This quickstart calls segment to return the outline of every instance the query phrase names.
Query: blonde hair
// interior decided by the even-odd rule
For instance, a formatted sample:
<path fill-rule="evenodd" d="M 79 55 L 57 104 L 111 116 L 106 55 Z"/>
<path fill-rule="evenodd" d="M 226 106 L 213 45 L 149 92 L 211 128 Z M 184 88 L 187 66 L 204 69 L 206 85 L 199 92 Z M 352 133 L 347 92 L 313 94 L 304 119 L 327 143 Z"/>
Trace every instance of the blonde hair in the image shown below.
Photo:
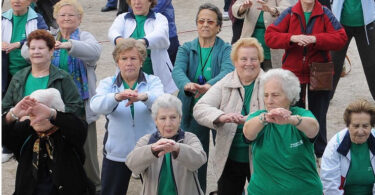
<path fill-rule="evenodd" d="M 57 89 L 53 88 L 50 88 L 46 89 L 42 89 L 34 91 L 30 96 L 31 97 L 35 99 L 39 102 L 51 108 L 53 108 L 57 110 L 58 111 L 65 112 L 65 105 L 61 97 L 61 95 L 59 91 Z"/>
<path fill-rule="evenodd" d="M 58 17 L 58 13 L 63 6 L 65 6 L 69 5 L 75 8 L 77 13 L 78 13 L 79 17 L 82 19 L 84 13 L 82 5 L 75 0 L 62 0 L 60 1 L 54 5 L 53 16 L 56 19 Z"/>
<path fill-rule="evenodd" d="M 142 63 L 144 62 L 147 56 L 147 52 L 146 48 L 144 44 L 132 38 L 127 38 L 120 41 L 119 42 L 116 46 L 113 52 L 112 53 L 113 58 L 115 61 L 117 63 L 121 53 L 125 51 L 131 50 L 134 48 L 138 51 L 140 59 Z"/>
<path fill-rule="evenodd" d="M 150 3 L 151 1 L 150 9 L 155 8 L 153 7 L 157 5 L 157 0 L 149 0 Z M 131 6 L 131 0 L 126 0 L 126 2 L 129 6 L 130 8 Z"/>
<path fill-rule="evenodd" d="M 263 62 L 264 60 L 264 51 L 261 45 L 256 38 L 240 38 L 236 43 L 232 45 L 231 58 L 231 59 L 233 62 L 237 60 L 238 56 L 238 50 L 243 47 L 254 47 L 257 49 L 258 53 L 258 57 L 260 62 Z"/>

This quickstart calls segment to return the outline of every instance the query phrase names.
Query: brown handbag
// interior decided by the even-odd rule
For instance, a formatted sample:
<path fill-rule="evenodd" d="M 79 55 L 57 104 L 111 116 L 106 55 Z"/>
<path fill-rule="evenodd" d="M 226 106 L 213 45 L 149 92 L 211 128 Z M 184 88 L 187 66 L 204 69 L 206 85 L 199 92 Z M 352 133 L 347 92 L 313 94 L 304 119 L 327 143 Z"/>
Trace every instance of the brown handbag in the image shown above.
<path fill-rule="evenodd" d="M 310 84 L 309 89 L 313 91 L 327 91 L 332 90 L 333 86 L 332 84 L 333 80 L 333 76 L 334 68 L 333 62 L 329 62 L 321 63 L 313 62 L 310 67 Z"/>

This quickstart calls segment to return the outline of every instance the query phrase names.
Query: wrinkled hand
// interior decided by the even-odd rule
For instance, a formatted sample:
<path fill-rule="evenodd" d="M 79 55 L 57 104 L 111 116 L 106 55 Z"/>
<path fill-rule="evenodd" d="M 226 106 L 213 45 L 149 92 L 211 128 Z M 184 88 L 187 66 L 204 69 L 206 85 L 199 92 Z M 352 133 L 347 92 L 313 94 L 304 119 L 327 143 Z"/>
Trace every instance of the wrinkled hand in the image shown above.
<path fill-rule="evenodd" d="M 291 42 L 296 43 L 300 46 L 304 47 L 305 46 L 316 43 L 316 37 L 312 35 L 292 35 L 290 39 Z"/>
<path fill-rule="evenodd" d="M 203 85 L 201 85 L 197 84 L 197 90 L 195 94 L 195 98 L 197 98 L 203 95 L 208 91 L 211 86 L 211 85 L 207 83 Z"/>
<path fill-rule="evenodd" d="M 49 118 L 51 114 L 51 108 L 41 103 L 36 103 L 36 104 L 28 109 L 29 115 L 35 117 L 31 122 L 30 124 L 31 126 L 43 120 L 49 120 Z"/>
<path fill-rule="evenodd" d="M 250 8 L 251 8 L 252 4 L 253 4 L 251 0 L 247 0 L 243 2 L 240 8 L 240 11 L 245 11 Z"/>
<path fill-rule="evenodd" d="M 290 123 L 291 111 L 284 108 L 276 108 L 271 110 L 267 113 L 266 114 L 266 121 L 270 123 L 281 124 L 288 124 Z"/>
<path fill-rule="evenodd" d="M 262 0 L 257 0 L 257 3 L 261 5 L 261 7 L 256 8 L 259 10 L 265 11 L 263 12 L 268 12 L 272 14 L 275 14 L 276 11 L 275 8 L 270 8 L 267 4 L 267 3 Z"/>
<path fill-rule="evenodd" d="M 66 49 L 68 50 L 72 48 L 72 43 L 70 41 L 64 42 L 56 41 L 55 45 L 55 49 Z"/>
<path fill-rule="evenodd" d="M 33 98 L 29 97 L 31 96 L 26 96 L 20 101 L 16 104 L 12 111 L 13 111 L 13 114 L 20 118 L 25 117 L 23 116 L 28 116 L 30 111 L 29 109 L 37 104 L 37 101 Z"/>
<path fill-rule="evenodd" d="M 179 151 L 179 144 L 177 144 L 174 140 L 162 138 L 155 143 L 151 145 L 151 148 L 152 152 L 158 153 L 158 157 L 160 157 L 167 153 L 173 152 L 176 151 L 176 152 Z"/>
<path fill-rule="evenodd" d="M 136 90 L 127 89 L 123 91 L 116 94 L 115 97 L 116 101 L 128 100 L 127 104 L 125 105 L 126 107 L 129 106 L 135 102 L 139 101 L 143 101 L 147 100 L 148 97 L 146 93 L 138 93 L 138 91 Z"/>
<path fill-rule="evenodd" d="M 2 43 L 2 51 L 6 51 L 7 54 L 14 50 L 15 49 L 21 48 L 19 47 L 21 46 L 20 42 L 9 43 L 3 42 Z"/>
<path fill-rule="evenodd" d="M 245 120 L 245 116 L 242 115 L 238 113 L 227 113 L 229 114 L 224 114 L 217 118 L 216 122 L 221 123 L 231 123 L 244 124 Z"/>

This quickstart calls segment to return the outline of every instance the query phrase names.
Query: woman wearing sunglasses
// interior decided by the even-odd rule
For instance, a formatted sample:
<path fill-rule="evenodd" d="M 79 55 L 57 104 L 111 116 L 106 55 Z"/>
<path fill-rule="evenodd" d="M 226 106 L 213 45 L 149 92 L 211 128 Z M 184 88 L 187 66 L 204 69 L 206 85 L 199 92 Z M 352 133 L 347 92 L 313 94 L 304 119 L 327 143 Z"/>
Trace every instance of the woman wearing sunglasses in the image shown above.
<path fill-rule="evenodd" d="M 221 29 L 222 25 L 222 14 L 217 6 L 207 3 L 200 6 L 196 18 L 196 22 L 198 34 L 198 38 L 186 43 L 179 48 L 177 55 L 174 69 L 172 73 L 172 76 L 179 90 L 178 96 L 181 100 L 183 104 L 183 112 L 181 128 L 188 132 L 192 132 L 197 135 L 201 142 L 206 153 L 208 154 L 209 142 L 209 128 L 201 126 L 195 121 L 192 115 L 192 109 L 195 104 L 203 94 L 205 94 L 210 87 L 234 69 L 230 58 L 231 46 L 218 37 L 217 36 Z M 204 192 L 206 188 L 206 177 L 207 163 L 198 170 L 199 181 Z"/>

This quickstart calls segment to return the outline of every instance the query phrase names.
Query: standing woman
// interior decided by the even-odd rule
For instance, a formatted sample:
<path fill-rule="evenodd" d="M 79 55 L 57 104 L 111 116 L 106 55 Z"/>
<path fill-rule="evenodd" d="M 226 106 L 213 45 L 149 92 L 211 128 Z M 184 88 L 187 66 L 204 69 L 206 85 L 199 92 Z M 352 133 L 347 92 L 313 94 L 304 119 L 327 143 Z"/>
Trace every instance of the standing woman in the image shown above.
<path fill-rule="evenodd" d="M 330 91 L 314 91 L 309 89 L 310 79 L 310 67 L 313 62 L 321 63 L 330 61 L 329 50 L 340 50 L 347 41 L 347 37 L 343 28 L 328 8 L 323 6 L 316 0 L 300 0 L 292 7 L 286 9 L 274 23 L 267 28 L 265 36 L 266 43 L 270 48 L 281 49 L 286 49 L 283 58 L 282 68 L 293 72 L 298 77 L 301 84 L 301 88 L 300 101 L 295 105 L 305 108 L 307 103 L 309 108 L 319 122 L 320 129 L 314 145 L 315 153 L 319 163 L 321 157 L 327 144 L 326 129 L 326 116 L 329 104 L 329 97 Z"/>
<path fill-rule="evenodd" d="M 248 114 L 264 108 L 263 95 L 260 90 L 260 76 L 264 73 L 259 64 L 263 61 L 263 50 L 259 42 L 254 38 L 242 38 L 235 43 L 232 50 L 231 57 L 236 70 L 228 74 L 211 88 L 195 105 L 193 114 L 198 123 L 211 129 L 215 129 L 217 132 L 215 150 L 215 154 L 213 158 L 213 166 L 218 188 L 218 194 L 226 194 L 241 195 L 244 189 L 245 182 L 250 180 L 250 160 L 251 152 L 249 148 L 249 144 L 244 142 L 243 135 L 243 125 Z"/>
<path fill-rule="evenodd" d="M 270 49 L 265 43 L 264 35 L 266 30 L 268 26 L 274 22 L 280 14 L 282 12 L 290 5 L 289 0 L 272 0 L 264 1 L 260 0 L 256 1 L 248 0 L 238 0 L 233 4 L 232 9 L 233 16 L 239 19 L 244 19 L 243 27 L 242 29 L 241 38 L 249 37 L 253 37 L 257 39 L 261 44 L 264 50 L 264 60 L 261 65 L 262 69 L 266 71 L 272 68 L 281 68 L 281 59 L 284 52 L 283 50 L 275 49 Z"/>
<path fill-rule="evenodd" d="M 123 13 L 116 18 L 112 24 L 108 32 L 108 36 L 111 42 L 117 46 L 118 42 L 126 38 L 133 38 L 139 41 L 147 47 L 147 56 L 142 65 L 142 71 L 148 74 L 151 74 L 159 77 L 164 87 L 164 91 L 167 93 L 174 93 L 177 89 L 175 84 L 173 81 L 171 74 L 173 66 L 168 55 L 167 48 L 168 50 L 170 44 L 169 39 L 168 22 L 167 18 L 160 13 L 156 13 L 151 9 L 157 4 L 157 0 L 126 0 L 132 9 L 130 12 Z"/>
<path fill-rule="evenodd" d="M 163 93 L 163 85 L 158 77 L 144 73 L 141 69 L 143 63 L 146 58 L 147 52 L 145 46 L 140 42 L 133 39 L 126 39 L 118 42 L 113 52 L 113 58 L 118 66 L 119 71 L 116 75 L 101 80 L 96 90 L 97 94 L 91 99 L 91 109 L 96 113 L 105 115 L 107 120 L 105 137 L 103 151 L 104 149 L 102 171 L 102 195 L 121 195 L 126 194 L 130 178 L 132 172 L 124 163 L 127 159 L 128 154 L 133 150 L 138 140 L 145 135 L 155 131 L 155 124 L 151 116 L 151 107 L 156 98 Z"/>
<path fill-rule="evenodd" d="M 80 93 L 81 98 L 84 103 L 81 107 L 84 107 L 83 113 L 88 124 L 88 133 L 84 148 L 86 155 L 86 159 L 84 167 L 88 176 L 96 186 L 96 190 L 100 192 L 100 173 L 97 152 L 96 120 L 100 117 L 90 109 L 89 100 L 91 97 L 95 95 L 96 81 L 96 76 L 95 72 L 96 64 L 99 59 L 101 52 L 101 46 L 90 32 L 79 30 L 83 15 L 83 7 L 75 0 L 60 0 L 54 7 L 54 16 L 58 25 L 58 30 L 56 38 L 55 51 L 53 55 L 52 64 L 57 67 L 65 71 L 71 75 Z"/>
<path fill-rule="evenodd" d="M 375 1 L 371 0 L 363 0 L 359 1 L 347 0 L 334 0 L 332 6 L 332 11 L 336 18 L 343 26 L 348 37 L 348 40 L 345 46 L 340 50 L 331 52 L 333 62 L 335 66 L 335 72 L 333 84 L 333 89 L 330 96 L 333 97 L 335 90 L 340 78 L 343 67 L 346 54 L 350 43 L 353 37 L 355 38 L 356 44 L 369 88 L 373 99 L 375 100 L 375 57 L 374 53 L 375 49 Z"/>
<path fill-rule="evenodd" d="M 184 45 L 179 48 L 175 65 L 173 72 L 173 78 L 178 87 L 179 91 L 178 97 L 183 103 L 183 114 L 181 127 L 186 131 L 196 134 L 202 143 L 204 150 L 208 155 L 209 149 L 209 128 L 199 125 L 194 119 L 192 114 L 194 106 L 201 96 L 206 93 L 209 88 L 222 78 L 234 68 L 230 59 L 231 46 L 218 37 L 217 36 L 221 29 L 222 25 L 222 15 L 218 7 L 209 3 L 207 3 L 200 6 L 196 18 L 196 22 L 198 33 L 198 38 L 194 39 L 193 41 L 184 43 Z M 204 192 L 206 189 L 206 175 L 207 163 L 198 170 L 200 183 Z"/>

